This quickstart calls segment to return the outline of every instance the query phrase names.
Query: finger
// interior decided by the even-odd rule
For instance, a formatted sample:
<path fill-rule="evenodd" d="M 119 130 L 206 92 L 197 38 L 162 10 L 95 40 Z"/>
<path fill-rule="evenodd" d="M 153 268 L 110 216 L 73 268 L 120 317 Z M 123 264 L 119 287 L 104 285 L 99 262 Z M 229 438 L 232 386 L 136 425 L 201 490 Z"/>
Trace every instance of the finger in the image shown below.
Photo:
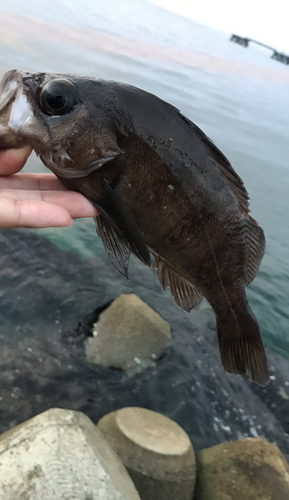
<path fill-rule="evenodd" d="M 0 229 L 23 227 L 32 228 L 57 227 L 71 226 L 72 220 L 68 212 L 62 207 L 39 201 L 27 200 L 0 199 Z"/>
<path fill-rule="evenodd" d="M 0 177 L 0 189 L 5 189 L 38 190 L 68 190 L 59 180 L 54 174 L 49 174 L 21 173 L 8 176 Z"/>
<path fill-rule="evenodd" d="M 27 159 L 31 153 L 32 149 L 27 146 L 27 147 L 16 149 L 12 149 L 4 150 L 0 151 L 0 175 L 11 175 L 17 172 L 23 168 Z"/>
<path fill-rule="evenodd" d="M 97 211 L 87 199 L 79 193 L 67 190 L 61 191 L 46 191 L 28 190 L 0 189 L 0 199 L 21 200 L 27 200 L 43 202 L 53 205 L 57 205 L 65 209 L 73 219 L 75 218 L 92 217 L 98 215 Z M 1 211 L 0 213 L 0 220 L 1 218 Z"/>

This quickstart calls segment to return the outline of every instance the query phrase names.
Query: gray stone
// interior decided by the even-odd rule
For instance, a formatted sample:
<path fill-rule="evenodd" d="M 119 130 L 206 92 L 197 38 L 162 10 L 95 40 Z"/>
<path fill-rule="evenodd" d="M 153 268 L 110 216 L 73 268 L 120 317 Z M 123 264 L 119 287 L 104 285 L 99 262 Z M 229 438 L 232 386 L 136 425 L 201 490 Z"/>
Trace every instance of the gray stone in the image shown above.
<path fill-rule="evenodd" d="M 118 297 L 105 311 L 100 314 L 98 322 L 94 324 L 93 331 L 93 337 L 88 338 L 85 345 L 87 360 L 91 362 L 106 366 L 127 369 L 132 369 L 144 366 L 156 359 L 162 354 L 165 348 L 171 340 L 170 326 L 160 315 L 134 294 L 126 294 Z"/>
<path fill-rule="evenodd" d="M 192 500 L 195 482 L 195 457 L 193 448 L 188 435 L 180 426 L 170 419 L 158 413 L 141 408 L 130 407 L 115 411 L 103 417 L 98 423 L 98 427 L 118 455 L 130 474 L 137 488 L 142 500 Z"/>
<path fill-rule="evenodd" d="M 195 500 L 289 500 L 289 466 L 278 447 L 261 438 L 248 438 L 241 440 L 222 444 L 203 450 L 196 455 L 198 473 L 195 496 Z"/>
<path fill-rule="evenodd" d="M 4 500 L 122 500 L 141 500 L 127 472 L 120 461 L 102 435 L 88 417 L 79 412 L 57 409 L 51 409 L 0 435 L 0 498 Z"/>

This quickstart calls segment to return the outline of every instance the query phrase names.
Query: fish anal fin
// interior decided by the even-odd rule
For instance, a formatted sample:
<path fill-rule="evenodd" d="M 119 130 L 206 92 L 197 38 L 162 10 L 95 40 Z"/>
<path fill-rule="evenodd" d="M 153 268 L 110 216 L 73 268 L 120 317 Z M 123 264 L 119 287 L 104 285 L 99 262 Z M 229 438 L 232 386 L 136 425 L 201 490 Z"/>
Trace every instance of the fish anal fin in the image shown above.
<path fill-rule="evenodd" d="M 146 244 L 140 232 L 136 223 L 128 209 L 124 205 L 121 200 L 109 184 L 107 180 L 104 180 L 104 194 L 96 200 L 89 198 L 89 200 L 112 227 L 119 238 L 131 252 L 135 254 L 141 261 L 147 265 L 151 265 L 150 257 L 150 253 Z"/>
<path fill-rule="evenodd" d="M 101 239 L 103 243 L 105 249 L 113 265 L 119 273 L 128 279 L 128 269 L 130 254 L 130 250 L 124 242 L 118 235 L 114 229 L 108 221 L 100 214 L 100 215 L 94 218 L 95 223 L 96 227 L 96 231 L 98 235 Z"/>
<path fill-rule="evenodd" d="M 252 318 L 252 326 L 248 327 L 238 335 L 234 333 L 226 327 L 226 323 L 222 324 L 221 320 L 217 322 L 219 346 L 222 364 L 225 370 L 231 374 L 247 374 L 251 380 L 262 386 L 268 385 L 268 370 L 265 352 L 260 333 L 256 322 Z"/>
<path fill-rule="evenodd" d="M 248 285 L 252 282 L 255 277 L 260 265 L 263 256 L 265 251 L 265 238 L 264 233 L 262 229 L 258 224 L 249 214 L 246 218 L 247 227 L 246 234 L 246 252 L 245 275 L 245 284 Z"/>
<path fill-rule="evenodd" d="M 181 276 L 159 257 L 155 257 L 153 268 L 158 270 L 158 276 L 160 284 L 163 290 L 169 288 L 174 299 L 178 306 L 182 309 L 188 312 L 202 301 L 202 296 L 195 286 L 191 283 Z"/>

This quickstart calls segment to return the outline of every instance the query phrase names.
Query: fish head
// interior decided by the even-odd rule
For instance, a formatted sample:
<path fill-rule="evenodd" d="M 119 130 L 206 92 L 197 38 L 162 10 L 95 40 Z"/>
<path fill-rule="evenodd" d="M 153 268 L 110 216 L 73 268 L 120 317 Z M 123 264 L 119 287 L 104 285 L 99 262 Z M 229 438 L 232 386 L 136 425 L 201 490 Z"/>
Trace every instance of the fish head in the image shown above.
<path fill-rule="evenodd" d="M 43 73 L 32 74 L 16 70 L 10 70 L 4 76 L 0 85 L 0 148 L 17 147 L 28 145 L 33 148 L 45 165 L 57 175 L 67 178 L 81 177 L 89 174 L 122 152 L 117 143 L 115 128 L 109 116 L 107 109 L 100 96 L 101 81 L 91 78 L 77 77 L 70 75 L 55 75 Z"/>

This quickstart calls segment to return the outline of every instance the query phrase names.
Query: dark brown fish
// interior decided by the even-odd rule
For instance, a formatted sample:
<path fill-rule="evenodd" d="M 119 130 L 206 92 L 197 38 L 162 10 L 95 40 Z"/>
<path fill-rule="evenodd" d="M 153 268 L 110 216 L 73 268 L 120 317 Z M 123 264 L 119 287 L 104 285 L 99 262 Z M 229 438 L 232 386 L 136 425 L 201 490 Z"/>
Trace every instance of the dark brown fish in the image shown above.
<path fill-rule="evenodd" d="M 153 95 L 131 86 L 115 82 L 65 75 L 29 74 L 14 70 L 7 73 L 2 80 L 0 92 L 0 147 L 30 145 L 49 169 L 69 188 L 83 194 L 101 213 L 96 219 L 96 229 L 113 264 L 120 273 L 127 276 L 130 253 L 134 253 L 145 264 L 150 265 L 150 252 L 154 257 L 160 283 L 163 289 L 169 287 L 176 302 L 182 309 L 189 311 L 205 297 L 215 311 L 221 359 L 225 370 L 230 373 L 247 373 L 257 384 L 266 384 L 268 379 L 266 358 L 257 322 L 247 301 L 245 287 L 254 279 L 264 253 L 265 241 L 263 231 L 249 213 L 248 195 L 243 183 L 227 159 L 202 131 L 174 107 Z"/>

